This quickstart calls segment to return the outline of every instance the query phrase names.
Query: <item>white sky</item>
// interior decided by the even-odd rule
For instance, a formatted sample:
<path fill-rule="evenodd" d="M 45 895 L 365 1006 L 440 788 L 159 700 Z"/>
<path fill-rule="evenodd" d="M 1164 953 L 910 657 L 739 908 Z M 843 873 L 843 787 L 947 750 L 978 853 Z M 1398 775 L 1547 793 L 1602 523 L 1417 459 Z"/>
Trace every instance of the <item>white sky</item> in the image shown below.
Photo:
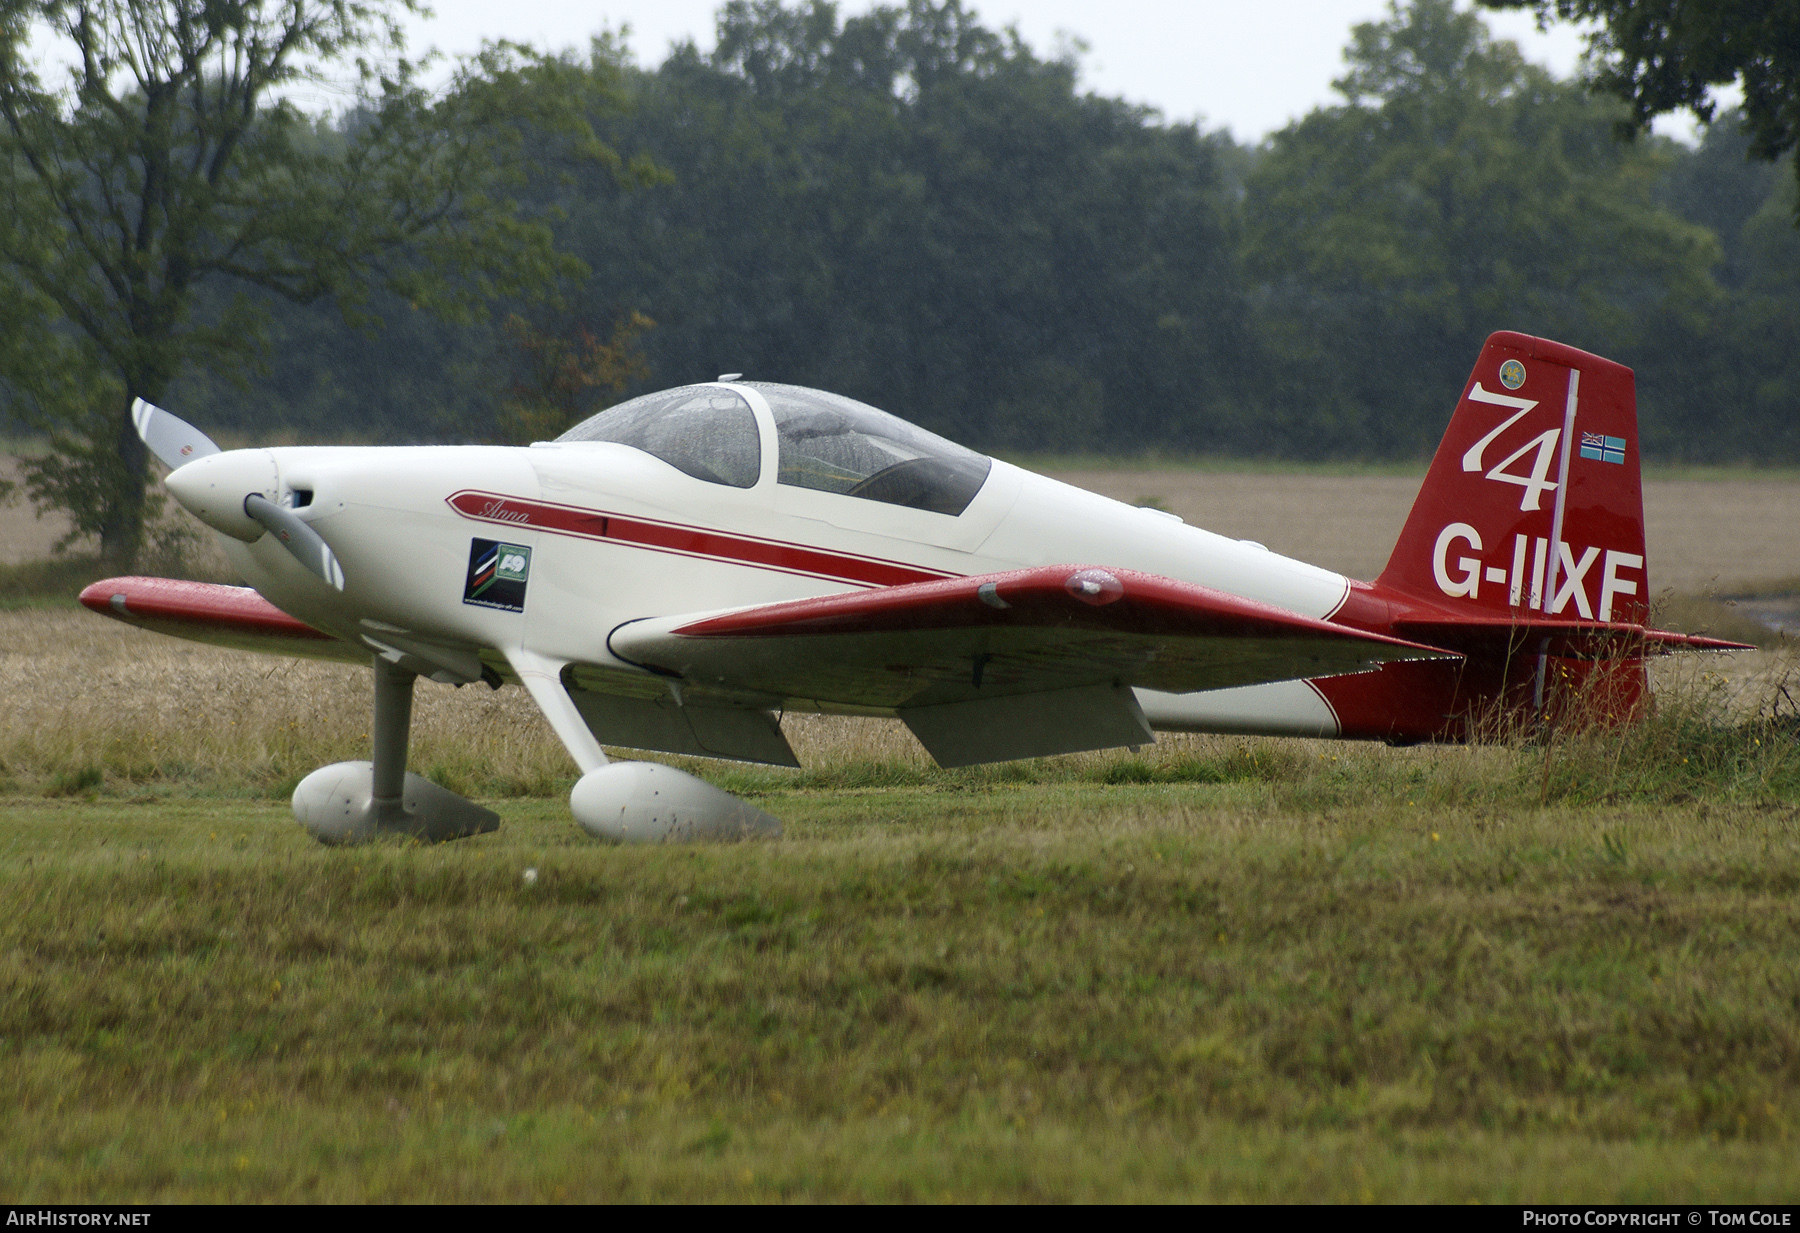
<path fill-rule="evenodd" d="M 1168 120 L 1200 120 L 1205 129 L 1228 128 L 1237 140 L 1252 143 L 1316 107 L 1341 102 L 1329 84 L 1344 73 L 1342 51 L 1353 25 L 1386 17 L 1388 0 L 964 0 L 987 27 L 1015 26 L 1038 54 L 1051 55 L 1071 36 L 1089 48 L 1081 58 L 1083 89 L 1157 107 Z M 503 38 L 554 50 L 586 47 L 592 34 L 627 27 L 627 44 L 642 66 L 659 64 L 675 41 L 691 37 L 704 52 L 714 45 L 715 17 L 724 0 L 536 0 L 509 6 L 486 0 L 425 0 L 434 16 L 407 20 L 409 54 L 416 56 L 433 47 L 452 56 L 476 52 L 484 40 Z M 1528 58 L 1565 77 L 1573 73 L 1584 44 L 1577 29 L 1562 23 L 1540 33 L 1529 13 L 1481 11 L 1494 34 L 1517 42 Z M 347 99 L 337 90 L 312 86 L 294 91 L 296 102 L 330 109 Z M 1697 130 L 1690 114 L 1656 120 L 1655 131 L 1692 141 Z M 866 11 L 878 0 L 839 0 L 840 17 Z M 52 65 L 64 49 L 38 47 Z"/>
<path fill-rule="evenodd" d="M 1045 56 L 1054 51 L 1062 34 L 1077 36 L 1091 48 L 1083 60 L 1084 89 L 1158 107 L 1169 120 L 1202 119 L 1206 128 L 1228 127 L 1239 141 L 1253 141 L 1320 105 L 1338 101 L 1329 84 L 1344 71 L 1341 53 L 1353 24 L 1382 19 L 1389 7 L 1382 0 L 978 0 L 968 4 L 991 29 L 1016 24 L 1027 42 Z M 674 41 L 691 36 L 704 52 L 713 45 L 717 0 L 542 0 L 511 7 L 484 0 L 432 0 L 435 17 L 410 22 L 409 52 L 432 46 L 453 54 L 476 50 L 483 39 L 502 37 L 555 49 L 586 46 L 589 36 L 602 28 L 630 27 L 629 45 L 643 66 L 659 64 Z M 1483 13 L 1495 34 L 1518 41 L 1527 56 L 1565 77 L 1573 72 L 1583 44 L 1574 28 L 1560 24 L 1541 35 L 1528 13 Z M 872 0 L 843 0 L 840 15 L 866 11 Z M 1686 133 L 1692 126 L 1677 120 L 1670 131 Z"/>

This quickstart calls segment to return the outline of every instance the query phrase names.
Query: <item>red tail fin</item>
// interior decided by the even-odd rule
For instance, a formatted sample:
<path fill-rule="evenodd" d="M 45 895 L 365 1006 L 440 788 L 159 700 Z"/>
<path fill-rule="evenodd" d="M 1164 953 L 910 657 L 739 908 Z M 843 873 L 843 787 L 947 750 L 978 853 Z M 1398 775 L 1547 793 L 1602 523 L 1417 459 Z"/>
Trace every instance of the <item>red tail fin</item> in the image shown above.
<path fill-rule="evenodd" d="M 1548 617 L 1644 624 L 1648 599 L 1633 371 L 1618 364 L 1565 345 L 1512 332 L 1496 332 L 1484 346 L 1388 565 L 1377 583 L 1452 610 L 1528 623 Z"/>
<path fill-rule="evenodd" d="M 1613 362 L 1556 342 L 1500 331 L 1487 339 L 1385 571 L 1373 586 L 1355 588 L 1340 617 L 1381 629 L 1464 652 L 1461 664 L 1415 663 L 1389 665 L 1379 672 L 1313 682 L 1337 713 L 1343 734 L 1409 740 L 1469 737 L 1487 729 L 1571 717 L 1587 721 L 1635 714 L 1647 699 L 1644 639 L 1666 637 L 1643 630 L 1648 598 L 1633 373 Z"/>
<path fill-rule="evenodd" d="M 1731 649 L 1742 644 L 1645 628 L 1648 596 L 1633 373 L 1616 363 L 1561 344 L 1508 331 L 1489 336 L 1392 556 L 1375 585 L 1356 583 L 1335 620 L 1463 652 L 1463 661 L 1391 663 L 1378 672 L 1313 681 L 1337 714 L 1342 734 L 1404 740 L 1468 737 L 1494 725 L 1617 720 L 1638 712 L 1649 698 L 1643 657 L 1647 650 Z"/>

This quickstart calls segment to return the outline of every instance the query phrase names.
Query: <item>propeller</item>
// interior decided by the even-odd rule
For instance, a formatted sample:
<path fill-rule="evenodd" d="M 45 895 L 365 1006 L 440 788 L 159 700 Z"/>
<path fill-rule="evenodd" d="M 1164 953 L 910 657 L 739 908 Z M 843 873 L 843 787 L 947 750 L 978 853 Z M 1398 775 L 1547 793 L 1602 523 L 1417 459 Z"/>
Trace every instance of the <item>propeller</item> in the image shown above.
<path fill-rule="evenodd" d="M 274 535 L 302 565 L 336 590 L 343 591 L 345 587 L 345 576 L 341 566 L 330 547 L 316 531 L 290 510 L 274 503 L 258 493 L 253 493 L 244 498 L 244 512 Z"/>
<path fill-rule="evenodd" d="M 130 410 L 138 434 L 152 453 L 172 471 L 196 459 L 221 452 L 221 448 L 198 429 L 168 412 L 141 399 L 134 399 Z"/>
<path fill-rule="evenodd" d="M 200 501 L 201 495 L 222 485 L 230 492 L 237 472 L 226 460 L 178 476 L 174 474 L 190 463 L 224 451 L 196 427 L 141 399 L 135 399 L 131 409 L 135 429 L 152 453 L 172 470 L 167 483 L 178 499 L 205 522 L 246 541 L 256 536 L 238 529 L 211 500 Z M 308 571 L 338 591 L 345 589 L 345 575 L 333 551 L 317 532 L 292 512 L 254 491 L 243 499 L 242 513 L 274 535 Z M 248 452 L 238 451 L 233 458 L 245 457 Z"/>

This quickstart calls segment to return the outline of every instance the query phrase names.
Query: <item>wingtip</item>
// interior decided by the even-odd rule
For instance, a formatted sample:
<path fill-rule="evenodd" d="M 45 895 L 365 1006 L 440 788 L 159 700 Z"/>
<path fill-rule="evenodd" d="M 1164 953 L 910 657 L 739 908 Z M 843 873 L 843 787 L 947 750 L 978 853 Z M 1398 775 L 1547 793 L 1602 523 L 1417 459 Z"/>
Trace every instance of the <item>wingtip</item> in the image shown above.
<path fill-rule="evenodd" d="M 78 602 L 90 610 L 103 615 L 110 615 L 113 595 L 121 592 L 118 579 L 109 578 L 92 583 L 83 589 L 78 596 Z"/>

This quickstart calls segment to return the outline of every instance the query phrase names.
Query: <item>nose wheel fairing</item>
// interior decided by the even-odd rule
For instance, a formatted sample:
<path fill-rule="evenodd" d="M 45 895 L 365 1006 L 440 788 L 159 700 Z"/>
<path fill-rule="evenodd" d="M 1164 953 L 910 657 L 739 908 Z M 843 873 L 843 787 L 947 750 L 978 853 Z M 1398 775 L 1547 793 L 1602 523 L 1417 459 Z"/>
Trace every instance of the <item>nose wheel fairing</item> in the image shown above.
<path fill-rule="evenodd" d="M 314 837 L 327 844 L 353 843 L 385 834 L 402 834 L 438 842 L 496 830 L 500 816 L 406 769 L 415 674 L 378 656 L 373 659 L 374 697 L 372 724 L 372 760 L 330 764 L 304 778 L 291 798 L 295 817 Z"/>
<path fill-rule="evenodd" d="M 326 765 L 305 778 L 297 788 L 291 802 L 297 820 L 320 842 L 333 845 L 361 842 L 391 833 L 437 842 L 492 832 L 498 828 L 500 816 L 417 774 L 404 772 L 400 797 L 380 802 L 373 798 L 374 765 L 370 762 L 354 761 Z"/>

